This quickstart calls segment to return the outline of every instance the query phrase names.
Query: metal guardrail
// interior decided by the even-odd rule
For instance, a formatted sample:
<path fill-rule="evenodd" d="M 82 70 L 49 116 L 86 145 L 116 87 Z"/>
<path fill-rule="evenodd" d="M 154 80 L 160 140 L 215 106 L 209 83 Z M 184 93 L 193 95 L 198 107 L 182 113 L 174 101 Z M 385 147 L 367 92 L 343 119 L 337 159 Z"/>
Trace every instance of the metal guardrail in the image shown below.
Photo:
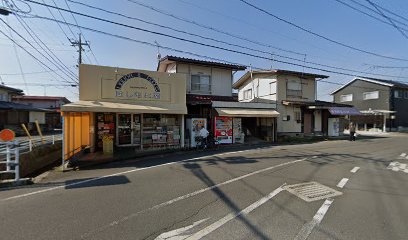
<path fill-rule="evenodd" d="M 25 153 L 30 152 L 35 148 L 39 146 L 55 144 L 55 142 L 62 140 L 62 134 L 57 134 L 59 135 L 52 135 L 44 136 L 43 138 L 39 137 L 35 137 L 31 139 L 19 140 L 19 150 L 20 154 L 24 154 Z M 2 161 L 6 160 L 7 154 L 7 149 L 6 144 L 2 143 L 1 145 L 0 143 L 0 161 Z"/>
<path fill-rule="evenodd" d="M 15 179 L 14 179 L 17 183 L 20 179 L 20 165 L 19 167 L 20 152 L 19 141 L 17 140 L 13 142 L 0 142 L 0 146 L 1 148 L 5 148 L 6 158 L 5 160 L 0 160 L 0 164 L 6 164 L 6 170 L 4 171 L 0 171 L 0 174 L 7 173 L 14 173 L 15 175 Z"/>

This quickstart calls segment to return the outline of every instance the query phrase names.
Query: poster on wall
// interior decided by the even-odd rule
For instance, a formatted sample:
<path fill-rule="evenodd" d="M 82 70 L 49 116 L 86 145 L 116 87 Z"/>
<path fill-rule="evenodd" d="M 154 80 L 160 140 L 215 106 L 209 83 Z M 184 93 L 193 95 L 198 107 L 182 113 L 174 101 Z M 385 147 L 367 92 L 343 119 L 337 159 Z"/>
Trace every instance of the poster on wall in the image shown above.
<path fill-rule="evenodd" d="M 230 117 L 215 117 L 215 136 L 217 140 L 220 144 L 232 144 L 233 140 L 232 141 L 233 135 L 232 137 L 233 131 L 233 119 Z"/>
<path fill-rule="evenodd" d="M 187 119 L 186 122 L 187 128 L 189 132 L 190 138 L 190 146 L 192 147 L 196 147 L 196 143 L 195 138 L 200 135 L 200 131 L 203 127 L 207 129 L 207 120 L 204 118 L 193 118 L 191 119 Z"/>
<path fill-rule="evenodd" d="M 244 136 L 242 128 L 242 119 L 240 118 L 234 118 L 233 121 L 233 143 L 244 143 Z"/>

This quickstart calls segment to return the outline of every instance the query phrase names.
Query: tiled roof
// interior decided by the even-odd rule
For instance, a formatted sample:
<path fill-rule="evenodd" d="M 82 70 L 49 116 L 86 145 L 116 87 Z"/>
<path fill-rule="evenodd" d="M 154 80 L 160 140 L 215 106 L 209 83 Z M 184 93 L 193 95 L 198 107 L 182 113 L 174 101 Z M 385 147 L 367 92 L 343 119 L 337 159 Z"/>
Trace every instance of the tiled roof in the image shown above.
<path fill-rule="evenodd" d="M 309 106 L 328 107 L 352 107 L 352 105 L 338 103 L 322 101 L 318 100 L 314 101 L 298 101 L 286 100 L 281 101 L 287 103 L 291 105 Z"/>
<path fill-rule="evenodd" d="M 27 111 L 44 112 L 48 112 L 49 110 L 37 108 L 33 107 L 29 105 L 17 103 L 12 102 L 0 101 L 0 110 L 14 110 Z"/>
<path fill-rule="evenodd" d="M 61 100 L 67 103 L 71 103 L 70 102 L 67 98 L 58 96 L 31 96 L 25 95 L 23 96 L 14 96 L 13 99 L 20 100 Z"/>
<path fill-rule="evenodd" d="M 23 90 L 10 87 L 0 84 L 0 89 L 4 89 L 10 91 L 18 93 L 21 93 L 22 95 L 23 91 Z"/>
<path fill-rule="evenodd" d="M 187 63 L 200 64 L 200 65 L 213 66 L 231 69 L 234 70 L 244 70 L 248 67 L 242 65 L 225 63 L 219 62 L 210 61 L 194 59 L 181 57 L 174 56 L 168 55 L 159 60 L 159 64 L 165 61 L 170 61 Z"/>
<path fill-rule="evenodd" d="M 373 83 L 386 86 L 391 87 L 403 88 L 408 89 L 408 82 L 403 82 L 391 80 L 387 80 L 374 78 L 368 77 L 357 77 L 345 84 L 331 93 L 332 95 L 338 92 L 351 84 L 356 81 L 359 80 Z"/>
<path fill-rule="evenodd" d="M 302 72 L 287 70 L 277 69 L 273 69 L 275 70 L 262 70 L 252 71 L 252 75 L 259 74 L 263 74 L 282 75 L 288 75 L 302 77 L 322 78 L 328 78 L 329 76 L 317 74 Z M 251 71 L 248 71 L 237 81 L 233 84 L 233 89 L 237 89 L 244 84 L 247 80 L 247 79 L 251 77 Z"/>

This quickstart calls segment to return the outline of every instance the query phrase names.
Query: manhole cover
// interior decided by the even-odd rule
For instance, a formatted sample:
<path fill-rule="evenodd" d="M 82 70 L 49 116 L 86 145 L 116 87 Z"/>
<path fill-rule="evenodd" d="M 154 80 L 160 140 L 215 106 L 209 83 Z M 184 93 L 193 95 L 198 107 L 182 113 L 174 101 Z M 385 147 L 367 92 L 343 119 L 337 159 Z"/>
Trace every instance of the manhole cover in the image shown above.
<path fill-rule="evenodd" d="M 284 187 L 287 191 L 297 196 L 305 201 L 310 202 L 328 198 L 341 195 L 343 193 L 323 185 L 316 182 L 306 182 L 308 183 L 303 183 L 291 185 L 288 185 Z"/>

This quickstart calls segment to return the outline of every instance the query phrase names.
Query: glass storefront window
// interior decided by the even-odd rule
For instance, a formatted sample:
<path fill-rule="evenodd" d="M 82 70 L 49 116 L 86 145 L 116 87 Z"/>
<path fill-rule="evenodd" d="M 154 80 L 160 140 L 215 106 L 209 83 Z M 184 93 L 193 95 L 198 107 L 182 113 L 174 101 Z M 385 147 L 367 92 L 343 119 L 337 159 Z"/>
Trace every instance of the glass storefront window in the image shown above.
<path fill-rule="evenodd" d="M 143 149 L 152 148 L 166 148 L 178 146 L 180 145 L 180 123 L 178 115 L 154 114 L 143 114 Z"/>

